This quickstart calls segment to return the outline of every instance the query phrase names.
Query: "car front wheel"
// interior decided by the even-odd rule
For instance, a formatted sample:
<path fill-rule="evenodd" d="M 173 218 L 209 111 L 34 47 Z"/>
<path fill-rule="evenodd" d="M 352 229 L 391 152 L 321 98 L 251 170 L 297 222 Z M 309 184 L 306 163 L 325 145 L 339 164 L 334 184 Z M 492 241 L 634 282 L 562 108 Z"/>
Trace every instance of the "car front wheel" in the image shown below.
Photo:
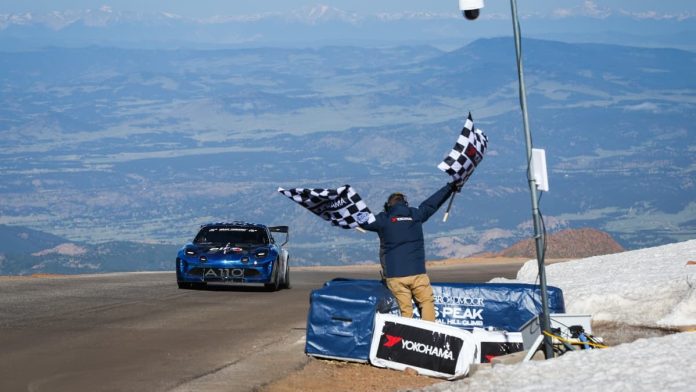
<path fill-rule="evenodd" d="M 276 291 L 278 290 L 280 286 L 278 269 L 279 265 L 278 260 L 277 260 L 275 261 L 274 261 L 272 269 L 273 269 L 271 281 L 267 283 L 264 285 L 267 290 L 272 291 Z"/>
<path fill-rule="evenodd" d="M 291 288 L 290 281 L 290 277 L 289 260 L 286 261 L 285 269 L 284 278 L 282 286 L 283 289 L 289 289 Z"/>

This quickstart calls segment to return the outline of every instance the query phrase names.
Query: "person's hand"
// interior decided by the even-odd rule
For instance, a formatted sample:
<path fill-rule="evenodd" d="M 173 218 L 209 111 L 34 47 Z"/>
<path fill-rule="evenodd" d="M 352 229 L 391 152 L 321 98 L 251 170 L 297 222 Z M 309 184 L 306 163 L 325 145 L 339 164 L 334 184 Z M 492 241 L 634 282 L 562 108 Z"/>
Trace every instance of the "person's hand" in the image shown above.
<path fill-rule="evenodd" d="M 464 180 L 463 179 L 459 179 L 450 183 L 451 186 L 453 191 L 459 193 L 461 190 L 464 184 Z"/>

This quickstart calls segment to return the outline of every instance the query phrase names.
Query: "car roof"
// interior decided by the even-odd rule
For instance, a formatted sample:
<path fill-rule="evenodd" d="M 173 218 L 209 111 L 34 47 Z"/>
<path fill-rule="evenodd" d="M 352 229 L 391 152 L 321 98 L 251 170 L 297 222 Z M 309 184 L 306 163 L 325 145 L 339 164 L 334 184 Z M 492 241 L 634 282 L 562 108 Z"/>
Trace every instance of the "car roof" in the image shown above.
<path fill-rule="evenodd" d="M 255 228 L 264 229 L 267 227 L 266 225 L 246 222 L 240 221 L 234 221 L 230 222 L 218 222 L 202 224 L 201 229 L 205 228 L 214 227 L 228 227 L 233 226 L 240 227 L 238 226 L 245 227 L 251 227 Z"/>

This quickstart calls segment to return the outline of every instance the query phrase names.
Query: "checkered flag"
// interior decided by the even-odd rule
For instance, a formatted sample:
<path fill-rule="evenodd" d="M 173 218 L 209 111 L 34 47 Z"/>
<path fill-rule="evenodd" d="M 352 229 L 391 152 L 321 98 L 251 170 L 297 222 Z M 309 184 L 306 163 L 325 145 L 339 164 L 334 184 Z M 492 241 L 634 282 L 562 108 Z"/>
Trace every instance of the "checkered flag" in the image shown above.
<path fill-rule="evenodd" d="M 306 208 L 323 219 L 331 222 L 333 226 L 338 226 L 345 229 L 356 228 L 363 223 L 373 223 L 376 219 L 358 193 L 349 185 L 345 185 L 336 189 L 316 189 L 296 188 L 286 190 L 282 188 L 277 188 L 279 192 Z"/>
<path fill-rule="evenodd" d="M 452 150 L 437 167 L 451 176 L 454 182 L 459 183 L 458 188 L 459 190 L 473 173 L 475 169 L 482 160 L 487 148 L 488 140 L 487 136 L 480 130 L 475 128 L 471 114 L 470 112 L 462 130 Z M 453 193 L 442 221 L 447 220 L 453 201 L 454 197 L 456 193 Z"/>
<path fill-rule="evenodd" d="M 475 129 L 471 113 L 469 115 L 462 130 L 460 135 L 451 151 L 438 166 L 439 169 L 445 172 L 453 177 L 453 181 L 459 181 L 466 182 L 480 162 L 481 162 L 487 148 L 488 140 L 487 136 L 480 129 Z"/>

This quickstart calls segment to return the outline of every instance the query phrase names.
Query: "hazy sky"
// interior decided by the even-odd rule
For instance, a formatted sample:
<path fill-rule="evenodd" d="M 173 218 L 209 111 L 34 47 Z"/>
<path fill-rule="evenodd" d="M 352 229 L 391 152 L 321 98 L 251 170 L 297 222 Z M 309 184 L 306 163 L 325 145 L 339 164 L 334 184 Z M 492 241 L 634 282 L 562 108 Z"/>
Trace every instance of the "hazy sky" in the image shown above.
<path fill-rule="evenodd" d="M 215 15 L 227 15 L 263 12 L 280 12 L 318 4 L 323 4 L 349 11 L 364 13 L 409 11 L 458 12 L 458 0 L 452 0 L 261 0 L 254 1 L 186 0 L 103 0 L 98 1 L 84 0 L 1 0 L 0 5 L 0 13 L 40 12 L 85 9 L 95 9 L 105 6 L 122 11 L 131 11 L 150 12 L 165 11 L 193 17 L 203 17 Z M 607 9 L 616 11 L 622 10 L 632 13 L 654 12 L 659 13 L 696 13 L 696 0 L 599 0 L 592 1 L 584 0 L 518 0 L 519 13 L 533 13 L 550 14 L 555 11 L 570 10 L 591 12 Z M 509 0 L 486 0 L 486 12 L 497 13 L 509 12 Z"/>

